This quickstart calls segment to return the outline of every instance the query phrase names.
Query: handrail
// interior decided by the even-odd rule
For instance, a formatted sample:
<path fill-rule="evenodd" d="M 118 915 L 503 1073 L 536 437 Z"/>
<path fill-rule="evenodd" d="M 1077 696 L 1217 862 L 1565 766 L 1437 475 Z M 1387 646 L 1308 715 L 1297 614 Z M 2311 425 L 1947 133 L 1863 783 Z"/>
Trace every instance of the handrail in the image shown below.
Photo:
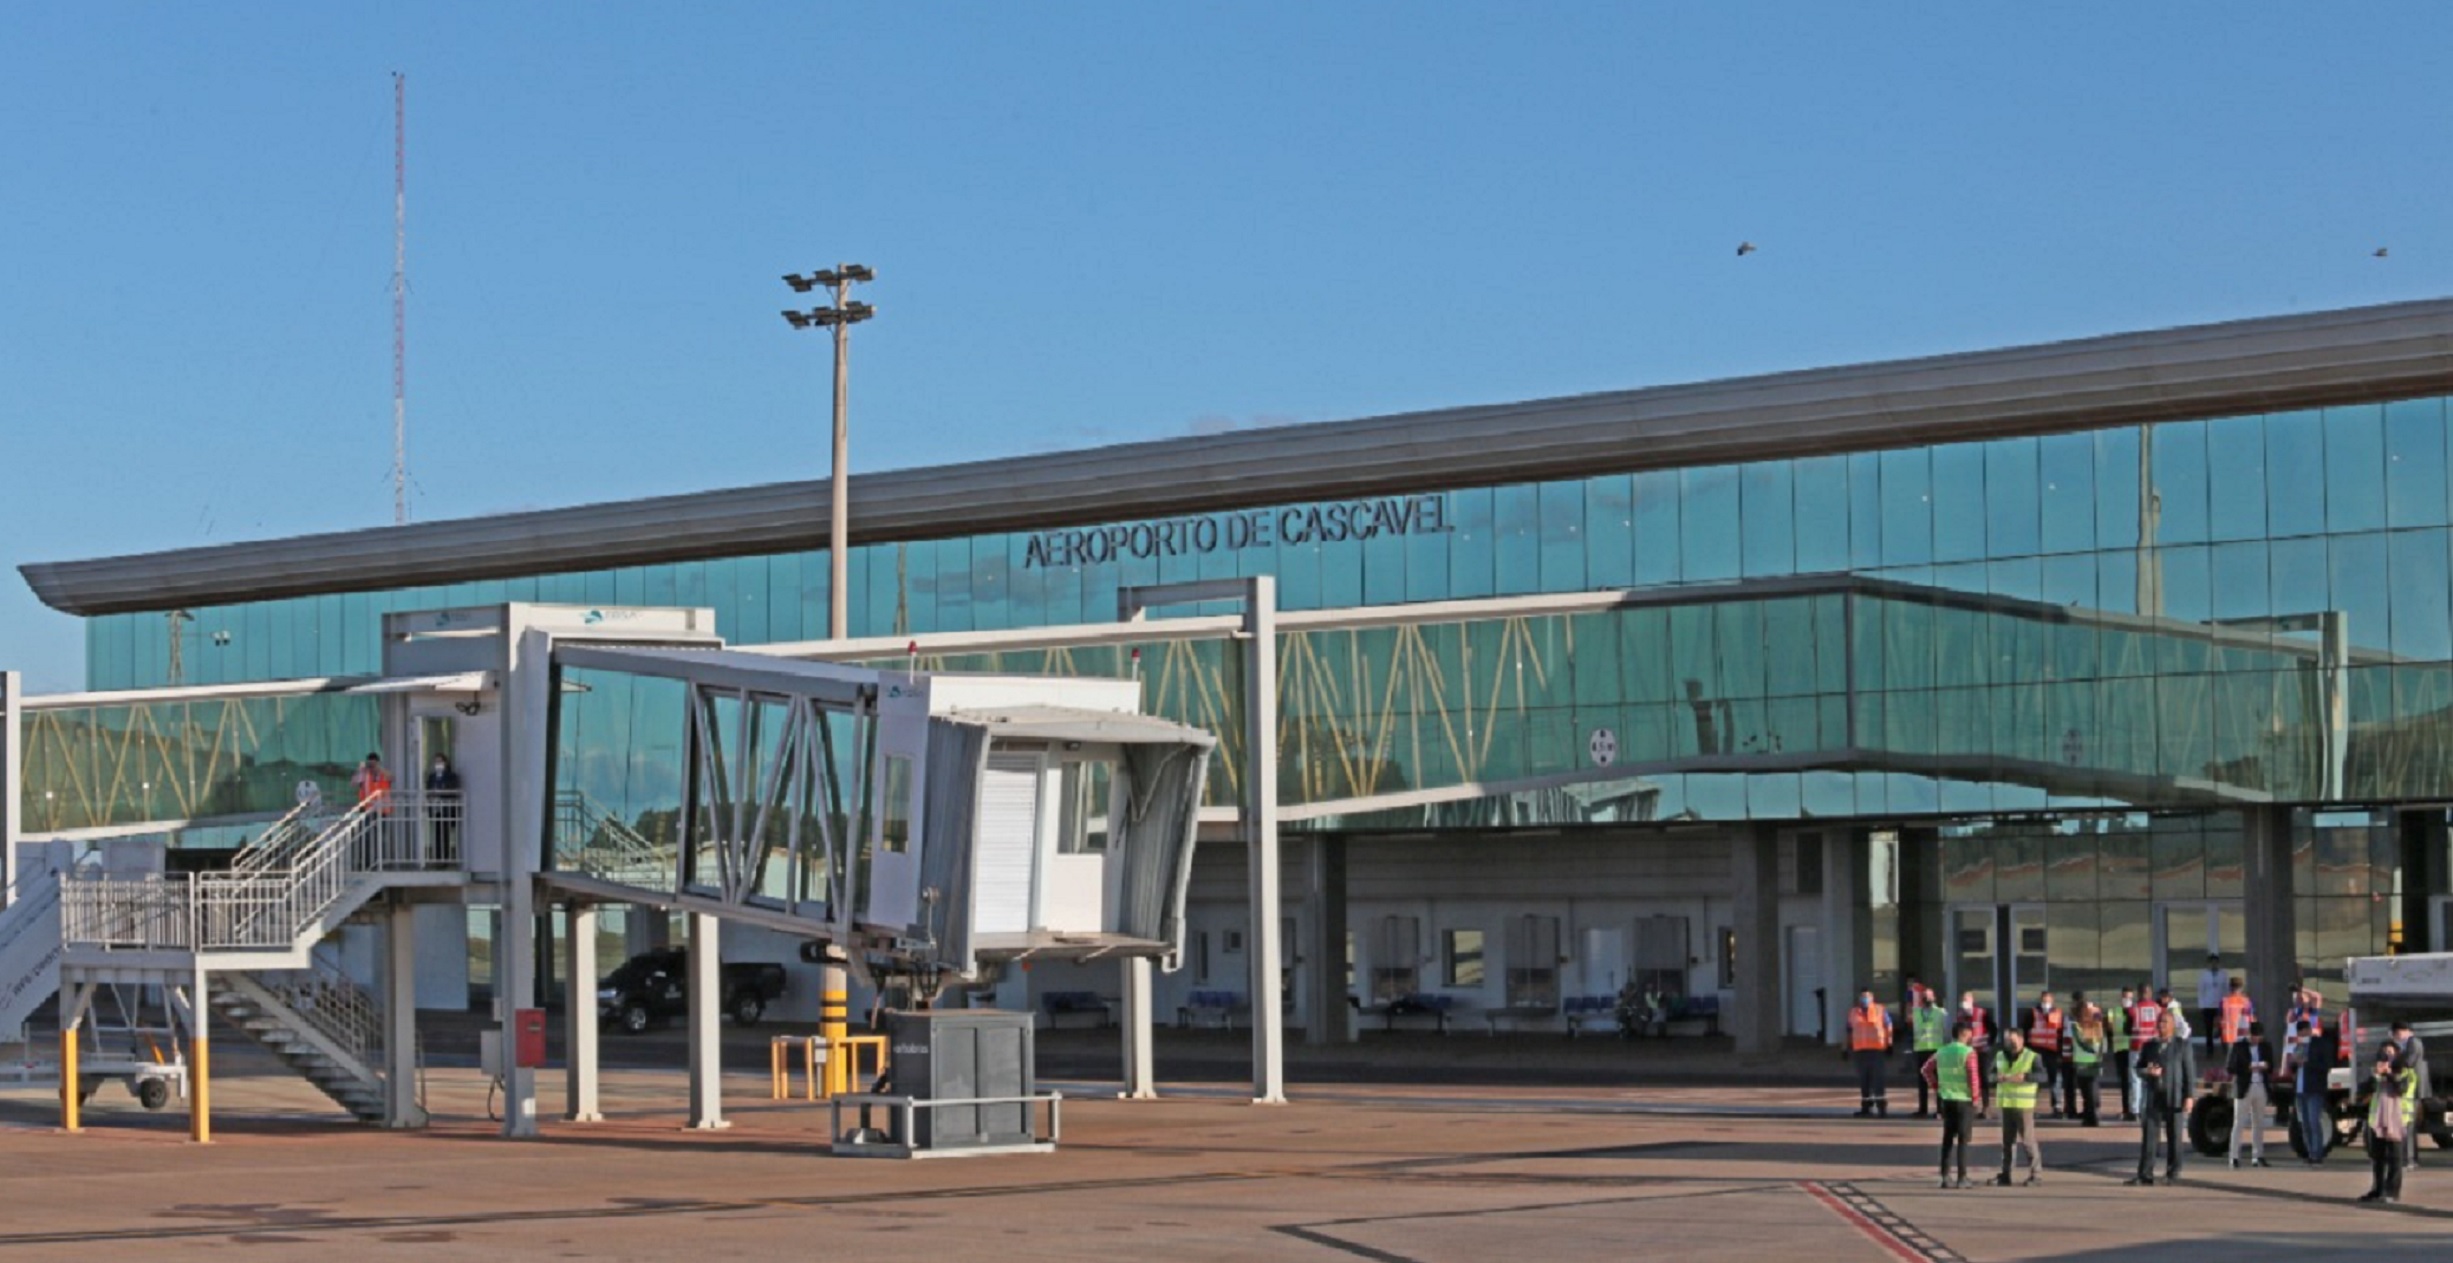
<path fill-rule="evenodd" d="M 265 975 L 258 980 L 278 1001 L 336 1045 L 370 1067 L 380 1066 L 384 1032 L 382 1015 L 373 997 L 345 974 L 319 956 L 307 968 Z"/>
<path fill-rule="evenodd" d="M 281 861 L 302 842 L 312 839 L 321 829 L 314 823 L 324 818 L 324 802 L 319 795 L 299 802 L 270 825 L 252 841 L 241 847 L 233 858 L 232 869 L 238 871 L 260 871 Z"/>
<path fill-rule="evenodd" d="M 576 861 L 568 867 L 592 875 L 628 881 L 642 872 L 661 873 L 672 868 L 673 852 L 640 834 L 619 817 L 592 800 L 583 791 L 567 790 L 556 796 L 554 855 Z"/>
<path fill-rule="evenodd" d="M 198 951 L 290 948 L 338 902 L 362 875 L 451 869 L 459 865 L 461 801 L 457 794 L 390 794 L 370 798 L 331 820 L 275 867 L 137 878 L 66 878 L 61 884 L 64 941 L 107 948 Z"/>

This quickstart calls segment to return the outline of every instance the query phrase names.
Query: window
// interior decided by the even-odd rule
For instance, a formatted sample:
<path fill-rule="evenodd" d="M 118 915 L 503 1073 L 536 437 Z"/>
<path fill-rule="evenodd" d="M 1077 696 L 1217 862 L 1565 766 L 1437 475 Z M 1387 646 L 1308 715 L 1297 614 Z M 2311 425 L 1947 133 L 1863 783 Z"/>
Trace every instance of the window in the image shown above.
<path fill-rule="evenodd" d="M 888 755 L 885 760 L 880 846 L 884 852 L 899 854 L 909 851 L 913 800 L 912 760 L 908 756 Z"/>
<path fill-rule="evenodd" d="M 1208 931 L 1198 931 L 1193 936 L 1193 968 L 1195 980 L 1201 983 L 1208 983 L 1211 979 L 1210 937 Z"/>
<path fill-rule="evenodd" d="M 1480 929 L 1451 929 L 1444 932 L 1443 950 L 1445 986 L 1457 988 L 1478 987 L 1484 983 L 1484 935 Z"/>
<path fill-rule="evenodd" d="M 1382 918 L 1379 947 L 1372 968 L 1372 1000 L 1376 1003 L 1386 1003 L 1415 994 L 1419 989 L 1418 961 L 1420 946 L 1418 917 L 1392 915 Z"/>
<path fill-rule="evenodd" d="M 1509 921 L 1506 966 L 1506 1002 L 1509 1006 L 1539 1008 L 1556 1006 L 1559 1000 L 1559 967 L 1561 955 L 1560 920 L 1557 916 L 1526 914 Z"/>
<path fill-rule="evenodd" d="M 1063 767 L 1063 818 L 1059 838 L 1059 852 L 1066 854 L 1097 853 L 1107 850 L 1111 796 L 1111 768 L 1106 762 L 1070 762 Z"/>

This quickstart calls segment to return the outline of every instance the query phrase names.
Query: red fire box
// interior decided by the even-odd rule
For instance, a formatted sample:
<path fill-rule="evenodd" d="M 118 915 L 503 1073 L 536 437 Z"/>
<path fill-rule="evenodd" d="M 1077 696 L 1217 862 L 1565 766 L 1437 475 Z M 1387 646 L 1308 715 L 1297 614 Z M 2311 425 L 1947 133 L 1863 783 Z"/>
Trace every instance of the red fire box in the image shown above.
<path fill-rule="evenodd" d="M 536 1069 L 547 1065 L 546 1016 L 543 1009 L 522 1009 L 515 1012 L 515 1065 L 521 1068 Z"/>

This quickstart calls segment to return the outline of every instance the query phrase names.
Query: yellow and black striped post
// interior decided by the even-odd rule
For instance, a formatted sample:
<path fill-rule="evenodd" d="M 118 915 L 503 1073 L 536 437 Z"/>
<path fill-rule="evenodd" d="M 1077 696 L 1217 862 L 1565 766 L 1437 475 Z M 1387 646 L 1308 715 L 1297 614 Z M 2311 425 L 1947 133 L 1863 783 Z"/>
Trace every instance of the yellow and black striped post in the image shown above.
<path fill-rule="evenodd" d="M 829 964 L 821 972 L 820 1035 L 826 1042 L 827 1056 L 824 1070 L 827 1085 L 825 1096 L 830 1098 L 850 1092 L 852 1088 L 848 1059 L 844 1055 L 843 1040 L 848 1036 L 848 973 L 842 966 Z"/>

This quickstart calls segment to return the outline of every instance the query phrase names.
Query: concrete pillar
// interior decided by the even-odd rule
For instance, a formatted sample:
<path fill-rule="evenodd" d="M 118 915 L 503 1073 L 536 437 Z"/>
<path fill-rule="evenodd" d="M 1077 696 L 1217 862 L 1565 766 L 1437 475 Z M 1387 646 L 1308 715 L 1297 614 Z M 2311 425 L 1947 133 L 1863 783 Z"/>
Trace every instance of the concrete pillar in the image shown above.
<path fill-rule="evenodd" d="M 385 1071 L 386 1079 L 385 1127 L 397 1129 L 423 1127 L 427 1118 L 417 1099 L 416 960 L 415 905 L 398 900 L 385 909 L 384 938 Z"/>
<path fill-rule="evenodd" d="M 1357 1037 L 1348 998 L 1345 965 L 1345 944 L 1348 932 L 1347 841 L 1341 837 L 1314 834 L 1306 850 L 1309 862 L 1304 919 L 1312 948 L 1304 961 L 1308 994 L 1302 998 L 1307 1044 L 1320 1045 L 1350 1043 Z"/>
<path fill-rule="evenodd" d="M 1120 1096 L 1124 1099 L 1152 1099 L 1156 1097 L 1154 1073 L 1152 994 L 1152 963 L 1147 957 L 1131 957 L 1122 961 L 1122 1011 L 1120 1019 L 1123 1047 L 1123 1082 Z"/>
<path fill-rule="evenodd" d="M 566 982 L 566 1120 L 574 1122 L 602 1122 L 598 1089 L 598 1039 L 600 1026 L 595 989 L 600 972 L 596 958 L 598 910 L 594 904 L 572 903 L 566 915 L 568 978 Z"/>
<path fill-rule="evenodd" d="M 1860 988 L 1873 985 L 1871 894 L 1869 884 L 1871 844 L 1864 829 L 1831 829 L 1821 833 L 1822 874 L 1819 916 L 1823 958 L 1820 985 L 1824 990 L 1824 1041 L 1831 1046 L 1845 1045 L 1848 1029 L 1847 1015 Z"/>
<path fill-rule="evenodd" d="M 722 1117 L 720 1023 L 721 1019 L 720 922 L 714 915 L 693 912 L 689 916 L 687 1019 L 689 1086 L 689 1128 L 703 1130 L 721 1129 L 729 1125 Z"/>
<path fill-rule="evenodd" d="M 2296 905 L 2292 859 L 2294 839 L 2294 811 L 2287 806 L 2250 807 L 2242 813 L 2244 861 L 2244 913 L 2246 948 L 2246 986 L 2258 1014 L 2268 1022 L 2267 1033 L 2281 1046 L 2280 1018 L 2290 1010 L 2289 989 L 2301 974 L 2297 954 Z"/>
<path fill-rule="evenodd" d="M 1778 836 L 1773 825 L 1762 823 L 1743 827 L 1731 837 L 1732 928 L 1735 940 L 1734 989 L 1727 1024 L 1734 1038 L 1736 1053 L 1743 1058 L 1765 1058 L 1779 1051 L 1782 1026 L 1779 927 Z"/>
<path fill-rule="evenodd" d="M 534 919 L 534 899 L 529 878 L 523 874 L 505 884 L 505 905 L 495 924 L 493 952 L 495 997 L 502 1053 L 503 1107 L 502 1134 L 513 1139 L 539 1135 L 535 1096 L 536 1070 L 518 1065 L 518 1013 L 536 1007 Z"/>
<path fill-rule="evenodd" d="M 1278 708 L 1275 580 L 1268 575 L 1247 579 L 1245 695 L 1246 762 L 1241 824 L 1247 843 L 1250 908 L 1249 998 L 1253 1023 L 1253 1094 L 1256 1104 L 1284 1103 L 1280 849 L 1278 829 Z"/>

